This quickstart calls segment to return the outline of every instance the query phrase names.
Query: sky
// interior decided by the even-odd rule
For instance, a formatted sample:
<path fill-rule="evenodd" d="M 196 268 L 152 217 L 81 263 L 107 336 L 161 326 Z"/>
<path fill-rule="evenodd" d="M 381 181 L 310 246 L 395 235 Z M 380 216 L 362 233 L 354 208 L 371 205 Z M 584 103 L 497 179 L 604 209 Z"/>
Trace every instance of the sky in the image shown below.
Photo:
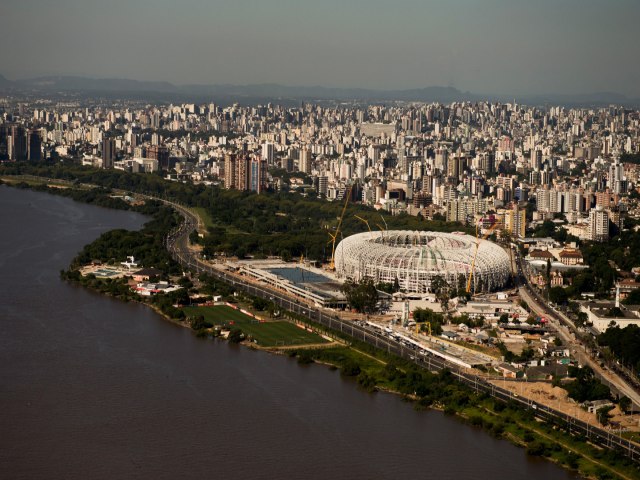
<path fill-rule="evenodd" d="M 168 81 L 177 84 L 236 84 L 277 83 L 285 85 L 395 89 L 448 86 L 478 94 L 515 95 L 616 92 L 640 99 L 640 0 L 231 0 L 0 0 L 0 22 L 4 48 L 0 49 L 0 73 L 12 80 L 43 75 L 78 75 L 99 78 L 121 78 Z"/>

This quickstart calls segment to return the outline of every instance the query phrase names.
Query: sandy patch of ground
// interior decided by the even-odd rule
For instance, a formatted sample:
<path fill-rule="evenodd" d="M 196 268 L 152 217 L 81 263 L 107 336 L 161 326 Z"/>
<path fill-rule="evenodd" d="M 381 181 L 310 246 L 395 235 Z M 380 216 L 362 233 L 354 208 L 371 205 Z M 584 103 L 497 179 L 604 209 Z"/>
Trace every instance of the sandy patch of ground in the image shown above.
<path fill-rule="evenodd" d="M 567 414 L 598 427 L 603 427 L 596 419 L 596 415 L 588 412 L 580 407 L 578 403 L 568 397 L 567 391 L 559 387 L 554 387 L 550 383 L 542 382 L 518 382 L 498 380 L 489 380 L 495 385 L 506 389 L 522 397 L 530 399 L 536 402 Z M 636 431 L 640 431 L 640 414 L 628 415 L 623 415 L 617 406 L 610 413 L 611 421 L 619 425 L 615 427 Z"/>

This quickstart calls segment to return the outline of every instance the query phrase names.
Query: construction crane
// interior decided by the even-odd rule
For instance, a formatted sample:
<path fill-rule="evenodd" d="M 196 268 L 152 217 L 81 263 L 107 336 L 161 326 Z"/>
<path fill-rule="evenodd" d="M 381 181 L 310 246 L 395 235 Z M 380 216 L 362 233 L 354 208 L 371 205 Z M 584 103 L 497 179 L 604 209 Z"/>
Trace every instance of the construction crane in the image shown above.
<path fill-rule="evenodd" d="M 335 269 L 335 254 L 336 240 L 340 232 L 340 228 L 342 224 L 353 186 L 351 185 L 347 190 L 345 194 L 345 200 L 343 208 L 341 214 L 339 218 L 338 224 L 334 233 L 328 232 L 331 239 L 328 243 L 332 243 L 332 251 L 331 258 L 329 266 L 329 270 L 334 271 Z"/>
<path fill-rule="evenodd" d="M 432 336 L 431 323 L 432 322 L 425 322 L 424 325 L 426 326 L 427 332 L 429 336 Z M 424 324 L 418 323 L 417 322 L 415 333 L 417 334 L 421 333 L 421 326 Z"/>
<path fill-rule="evenodd" d="M 372 230 L 371 229 L 368 221 L 365 219 L 357 215 L 354 215 L 354 217 L 365 223 L 370 233 L 371 233 Z"/>
<path fill-rule="evenodd" d="M 466 293 L 470 293 L 471 287 L 475 266 L 476 259 L 478 254 L 480 243 L 488 238 L 498 226 L 498 222 L 494 223 L 482 237 L 479 237 L 479 232 L 478 225 L 476 225 L 476 246 L 475 250 L 467 283 L 466 289 Z"/>
<path fill-rule="evenodd" d="M 387 224 L 383 216 L 380 214 L 381 219 L 384 224 L 384 227 L 382 227 L 382 225 L 378 223 L 375 225 L 380 229 L 381 233 L 381 237 L 383 242 L 384 240 L 384 233 L 388 228 Z"/>

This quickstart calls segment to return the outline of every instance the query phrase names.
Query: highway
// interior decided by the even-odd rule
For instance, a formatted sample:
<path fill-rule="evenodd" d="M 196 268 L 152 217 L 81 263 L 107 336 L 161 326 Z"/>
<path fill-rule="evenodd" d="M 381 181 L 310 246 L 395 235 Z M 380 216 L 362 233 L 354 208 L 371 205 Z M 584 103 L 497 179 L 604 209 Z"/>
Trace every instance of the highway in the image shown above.
<path fill-rule="evenodd" d="M 592 442 L 606 448 L 616 448 L 634 461 L 640 463 L 640 446 L 610 431 L 589 424 L 545 405 L 534 402 L 488 382 L 483 378 L 472 374 L 455 365 L 428 354 L 421 356 L 415 347 L 388 337 L 381 331 L 353 321 L 345 321 L 335 314 L 305 303 L 267 286 L 255 284 L 237 275 L 215 267 L 201 260 L 198 254 L 188 248 L 188 236 L 198 224 L 198 217 L 187 208 L 167 200 L 158 199 L 172 206 L 183 215 L 185 222 L 167 236 L 165 244 L 175 260 L 185 267 L 193 271 L 206 273 L 252 295 L 270 300 L 286 310 L 296 313 L 328 328 L 348 335 L 357 340 L 362 341 L 412 362 L 421 367 L 436 372 L 446 368 L 461 382 L 477 392 L 483 392 L 501 400 L 515 402 L 528 409 L 532 410 L 537 417 L 546 421 L 563 424 L 570 433 L 583 435 Z"/>

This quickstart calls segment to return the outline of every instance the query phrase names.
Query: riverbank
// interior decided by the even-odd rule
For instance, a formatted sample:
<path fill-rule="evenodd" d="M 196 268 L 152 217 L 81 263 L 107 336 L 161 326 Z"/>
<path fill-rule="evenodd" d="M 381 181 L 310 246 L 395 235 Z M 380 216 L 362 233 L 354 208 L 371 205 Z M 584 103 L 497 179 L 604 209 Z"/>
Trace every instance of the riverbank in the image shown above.
<path fill-rule="evenodd" d="M 300 346 L 281 349 L 271 347 L 263 348 L 245 341 L 241 345 L 268 353 L 295 358 L 302 365 L 315 363 L 339 370 L 344 379 L 355 383 L 358 388 L 370 394 L 380 391 L 400 396 L 414 405 L 416 409 L 435 409 L 456 417 L 473 428 L 479 428 L 497 438 L 504 439 L 519 447 L 525 448 L 528 454 L 544 458 L 588 478 L 616 478 L 629 479 L 637 478 L 637 472 L 632 465 L 621 464 L 622 458 L 561 432 L 556 426 L 539 423 L 531 414 L 514 405 L 505 405 L 489 397 L 479 395 L 457 383 L 446 370 L 437 375 L 418 369 L 415 365 L 358 342 L 342 346 L 327 345 L 322 348 Z M 173 319 L 156 306 L 147 302 L 139 302 L 149 307 L 172 324 L 186 328 L 190 328 L 187 322 Z"/>
<path fill-rule="evenodd" d="M 375 382 L 375 388 L 384 389 L 386 383 L 398 381 L 398 393 L 410 398 L 412 387 L 414 392 L 418 392 L 417 387 L 425 387 L 416 398 L 418 408 L 435 407 L 442 408 L 448 413 L 455 413 L 464 418 L 465 414 L 471 415 L 472 411 L 466 410 L 484 399 L 480 396 L 466 391 L 445 376 L 436 376 L 435 380 L 411 365 L 402 363 L 400 359 L 389 358 L 387 354 L 376 353 L 386 364 L 376 361 L 374 365 L 369 365 L 366 356 L 358 356 L 358 352 L 350 351 L 336 351 L 310 354 L 313 361 L 329 361 L 343 372 L 346 377 L 353 377 L 359 385 L 368 390 L 372 383 L 372 377 Z M 480 419 L 469 416 L 471 425 L 480 426 L 490 431 L 495 428 L 499 431 L 500 420 L 505 418 L 492 407 L 493 414 L 488 415 L 485 420 L 486 411 L 476 412 Z M 542 455 L 550 459 L 556 451 L 555 446 L 546 440 L 535 437 L 529 443 L 540 440 L 531 451 L 531 455 Z M 397 374 L 393 381 L 389 378 L 389 372 L 380 371 L 381 364 L 385 368 L 391 361 L 396 362 L 394 367 L 404 375 Z M 597 471 L 597 464 L 593 464 L 590 469 L 596 473 L 584 473 L 590 476 L 603 476 L 605 472 Z M 623 478 L 632 478 L 620 473 L 617 474 Z M 307 357 L 303 353 L 299 352 L 296 356 Z M 502 434 L 509 429 L 503 426 Z M 522 440 L 527 443 L 526 437 Z M 571 468 L 568 462 L 567 467 Z"/>

